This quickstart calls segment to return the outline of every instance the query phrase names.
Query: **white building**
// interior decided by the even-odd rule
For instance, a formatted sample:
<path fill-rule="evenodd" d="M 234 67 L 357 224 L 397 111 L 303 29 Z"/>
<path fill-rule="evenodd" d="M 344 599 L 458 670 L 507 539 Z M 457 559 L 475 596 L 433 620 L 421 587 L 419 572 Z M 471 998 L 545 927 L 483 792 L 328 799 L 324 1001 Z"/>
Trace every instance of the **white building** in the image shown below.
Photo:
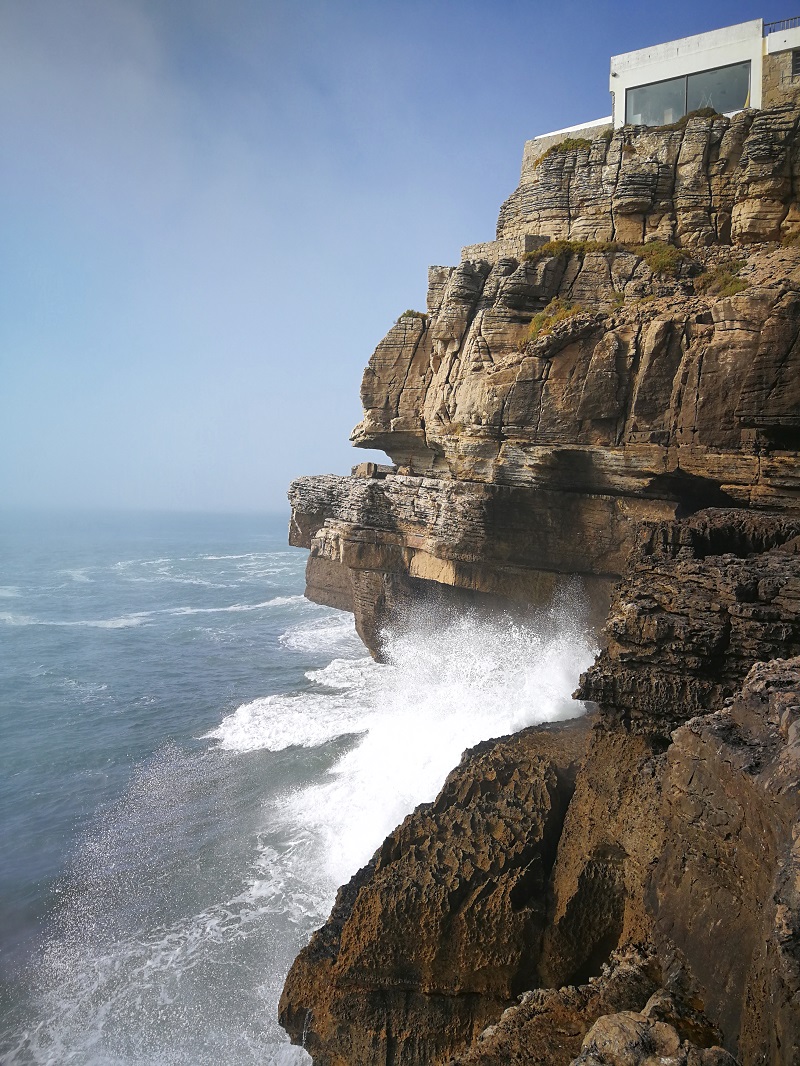
<path fill-rule="evenodd" d="M 722 114 L 730 114 L 745 108 L 767 108 L 790 102 L 800 107 L 800 21 L 800 17 L 770 23 L 758 19 L 611 57 L 609 85 L 612 98 L 612 116 L 541 135 L 526 143 L 523 164 L 523 178 L 540 156 L 555 144 L 569 137 L 595 137 L 607 126 L 617 128 L 626 124 L 659 126 L 676 122 L 690 112 L 709 107 Z"/>
<path fill-rule="evenodd" d="M 614 128 L 627 124 L 657 126 L 675 122 L 689 112 L 709 107 L 723 114 L 730 114 L 748 107 L 762 108 L 796 100 L 800 84 L 800 17 L 776 23 L 766 23 L 759 19 L 614 56 L 611 60 L 610 77 Z"/>

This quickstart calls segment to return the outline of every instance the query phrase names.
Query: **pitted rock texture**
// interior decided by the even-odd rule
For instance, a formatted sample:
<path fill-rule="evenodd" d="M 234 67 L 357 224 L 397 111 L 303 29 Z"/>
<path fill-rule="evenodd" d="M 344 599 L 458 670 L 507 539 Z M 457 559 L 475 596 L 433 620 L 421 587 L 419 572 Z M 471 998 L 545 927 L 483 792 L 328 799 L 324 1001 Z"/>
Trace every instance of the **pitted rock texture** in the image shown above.
<path fill-rule="evenodd" d="M 581 697 L 603 704 L 607 719 L 613 712 L 620 720 L 667 738 L 676 725 L 704 709 L 716 707 L 739 688 L 754 661 L 800 655 L 800 518 L 710 510 L 682 522 L 662 523 L 640 532 L 641 543 L 632 556 L 625 581 L 614 596 L 606 624 L 607 650 L 581 680 Z"/>
<path fill-rule="evenodd" d="M 626 127 L 595 138 L 589 147 L 555 152 L 524 165 L 520 186 L 501 208 L 497 238 L 508 238 L 522 234 L 546 234 L 552 238 L 639 241 L 652 237 L 693 245 L 774 240 L 795 232 L 800 222 L 795 200 L 798 175 L 798 112 L 789 106 L 763 111 L 744 111 L 730 118 L 693 116 L 671 128 Z"/>
<path fill-rule="evenodd" d="M 295 1040 L 303 1040 L 318 1066 L 430 1063 L 468 1042 L 528 987 L 535 983 L 546 908 L 546 888 L 564 817 L 589 731 L 588 720 L 581 718 L 568 723 L 527 729 L 514 737 L 484 744 L 467 753 L 433 804 L 421 805 L 384 843 L 371 862 L 341 891 L 329 920 L 298 958 L 288 976 L 281 1003 L 281 1022 Z"/>
<path fill-rule="evenodd" d="M 722 1048 L 699 1049 L 689 1041 L 683 1041 L 674 1026 L 649 1018 L 646 1007 L 642 1014 L 630 1011 L 602 1017 L 594 1024 L 584 1040 L 581 1053 L 570 1066 L 617 1066 L 621 1062 L 628 1066 L 736 1066 L 736 1060 Z"/>
<path fill-rule="evenodd" d="M 341 895 L 329 922 L 297 960 L 284 990 L 283 1021 L 296 1040 L 304 1036 L 317 1064 L 422 1066 L 456 1057 L 458 1064 L 560 1063 L 599 1053 L 597 1040 L 580 1048 L 590 1028 L 605 1014 L 643 1013 L 627 1051 L 630 1026 L 606 1023 L 602 1055 L 619 1039 L 619 1061 L 640 1061 L 650 1046 L 682 1066 L 728 1062 L 719 1045 L 745 1065 L 800 1061 L 800 797 L 800 658 L 775 658 L 792 645 L 799 612 L 787 606 L 800 537 L 791 519 L 743 511 L 711 511 L 643 532 L 641 552 L 614 599 L 638 639 L 628 663 L 641 685 L 612 687 L 625 656 L 612 640 L 582 684 L 586 694 L 592 677 L 608 678 L 614 702 L 601 705 L 586 756 L 562 747 L 567 732 L 534 730 L 479 750 L 452 774 L 437 802 L 412 814 Z M 639 998 L 600 1002 L 593 980 L 614 952 L 640 950 L 657 966 Z M 769 594 L 769 605 L 737 615 L 736 654 L 723 655 L 713 637 L 717 609 L 731 610 L 731 584 Z M 661 684 L 658 663 L 678 674 L 681 610 L 695 635 L 689 673 L 704 684 L 699 696 Z M 668 626 L 651 625 L 654 595 L 673 605 Z M 507 1010 L 524 984 L 538 990 L 518 1008 Z M 766 617 L 782 594 L 783 620 Z M 747 670 L 748 654 L 768 660 Z"/>
<path fill-rule="evenodd" d="M 647 904 L 655 923 L 654 939 L 663 958 L 675 954 L 691 972 L 709 1017 L 723 1031 L 724 1045 L 744 1063 L 800 1063 L 800 692 L 800 658 L 756 664 L 748 674 L 742 690 L 719 711 L 693 719 L 676 732 L 668 752 L 663 783 L 664 846 L 649 882 Z"/>
<path fill-rule="evenodd" d="M 652 957 L 638 949 L 628 949 L 614 954 L 600 975 L 584 985 L 528 991 L 517 1004 L 507 1009 L 497 1023 L 484 1030 L 469 1050 L 451 1059 L 446 1066 L 566 1066 L 580 1051 L 584 1035 L 599 1018 L 622 1011 L 642 1009 L 659 987 L 661 971 Z"/>

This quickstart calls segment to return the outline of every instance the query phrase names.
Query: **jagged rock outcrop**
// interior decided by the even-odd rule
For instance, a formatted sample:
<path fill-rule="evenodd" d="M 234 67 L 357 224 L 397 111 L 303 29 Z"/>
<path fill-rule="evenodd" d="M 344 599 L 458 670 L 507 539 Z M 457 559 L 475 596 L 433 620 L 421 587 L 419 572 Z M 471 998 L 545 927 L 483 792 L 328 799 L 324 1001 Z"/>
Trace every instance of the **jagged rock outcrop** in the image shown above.
<path fill-rule="evenodd" d="M 310 549 L 308 596 L 354 612 L 360 634 L 377 655 L 380 630 L 412 599 L 454 588 L 525 603 L 545 599 L 562 573 L 582 573 L 598 603 L 607 603 L 609 580 L 620 575 L 634 541 L 636 522 L 667 520 L 710 505 L 800 511 L 800 478 L 795 460 L 800 439 L 800 247 L 751 243 L 800 231 L 800 210 L 794 198 L 798 112 L 778 111 L 691 119 L 677 130 L 624 129 L 587 147 L 551 153 L 523 174 L 523 183 L 501 212 L 498 254 L 430 270 L 427 314 L 402 316 L 373 354 L 361 385 L 365 417 L 353 433 L 354 444 L 386 450 L 395 466 L 366 477 L 300 479 L 292 485 L 292 543 Z M 592 238 L 593 244 L 551 244 L 512 256 L 510 233 L 545 232 L 555 237 Z M 627 241 L 674 233 L 687 248 L 664 260 Z M 555 299 L 572 305 L 566 315 L 532 338 L 531 320 Z M 647 200 L 649 213 L 635 237 L 608 221 Z"/>
<path fill-rule="evenodd" d="M 281 1002 L 281 1022 L 297 1042 L 303 1041 L 318 1066 L 352 1066 L 356 1063 L 429 1062 L 467 1043 L 535 981 L 545 913 L 546 888 L 564 818 L 590 730 L 586 717 L 565 724 L 528 728 L 517 735 L 472 749 L 448 778 L 435 803 L 422 805 L 387 839 L 371 861 L 340 893 L 330 919 L 292 965 Z"/>
<path fill-rule="evenodd" d="M 361 638 L 379 656 L 383 626 L 398 624 L 422 599 L 524 607 L 548 599 L 564 575 L 579 574 L 606 620 L 603 651 L 576 694 L 598 706 L 587 741 L 587 722 L 529 732 L 475 749 L 452 774 L 435 803 L 418 808 L 342 891 L 329 921 L 300 955 L 287 980 L 280 1017 L 295 1041 L 303 1040 L 319 1066 L 457 1066 L 655 1064 L 713 1066 L 800 1063 L 800 302 L 799 111 L 696 117 L 669 129 L 630 128 L 524 166 L 522 184 L 501 210 L 497 244 L 452 268 L 431 268 L 427 314 L 403 316 L 378 347 L 365 373 L 356 444 L 386 450 L 394 465 L 358 467 L 352 477 L 301 478 L 292 485 L 290 541 L 309 549 L 307 596 L 354 612 Z"/>
<path fill-rule="evenodd" d="M 685 1004 L 659 985 L 663 976 L 654 955 L 632 947 L 614 953 L 599 975 L 580 986 L 530 991 L 520 998 L 519 1005 L 508 1009 L 497 1024 L 486 1029 L 471 1050 L 451 1060 L 448 1066 L 564 1066 L 571 1061 L 571 1066 L 641 1066 L 735 1066 L 735 1059 L 713 1042 L 720 1036 L 700 1011 Z"/>
<path fill-rule="evenodd" d="M 730 118 L 719 115 L 693 115 L 669 128 L 625 127 L 572 151 L 552 151 L 544 157 L 525 161 L 519 188 L 502 206 L 497 233 L 499 239 L 523 234 L 546 234 L 552 238 L 640 242 L 651 236 L 688 245 L 776 240 L 796 232 L 800 219 L 794 201 L 800 163 L 797 156 L 798 111 L 785 107 L 759 112 L 746 110 Z"/>
<path fill-rule="evenodd" d="M 798 844 L 800 837 L 800 616 L 792 601 L 800 589 L 798 521 L 743 511 L 708 511 L 646 531 L 611 608 L 609 645 L 583 680 L 580 695 L 604 698 L 587 754 L 573 780 L 586 735 L 565 726 L 534 729 L 476 751 L 452 774 L 436 802 L 411 815 L 342 894 L 330 920 L 295 963 L 283 996 L 283 1024 L 305 1040 L 318 1064 L 427 1064 L 446 1060 L 458 1047 L 472 1047 L 460 1063 L 488 1066 L 503 1062 L 563 1064 L 570 1056 L 603 1062 L 596 1035 L 579 1051 L 588 1030 L 603 1015 L 644 1011 L 643 1018 L 606 1024 L 601 1032 L 633 1031 L 644 1049 L 667 1047 L 677 1063 L 727 1062 L 703 1050 L 720 1044 L 746 1062 L 793 1062 L 800 1053 L 800 933 Z M 611 1000 L 591 982 L 615 949 L 638 950 L 644 945 L 652 962 L 650 983 L 633 997 Z M 661 987 L 684 1022 L 652 1031 L 646 1002 Z M 502 1024 L 476 1040 L 481 1025 L 495 1021 L 524 985 L 548 988 L 505 1015 Z M 692 1040 L 686 1018 L 700 1017 Z M 753 655 L 772 660 L 751 668 Z"/>

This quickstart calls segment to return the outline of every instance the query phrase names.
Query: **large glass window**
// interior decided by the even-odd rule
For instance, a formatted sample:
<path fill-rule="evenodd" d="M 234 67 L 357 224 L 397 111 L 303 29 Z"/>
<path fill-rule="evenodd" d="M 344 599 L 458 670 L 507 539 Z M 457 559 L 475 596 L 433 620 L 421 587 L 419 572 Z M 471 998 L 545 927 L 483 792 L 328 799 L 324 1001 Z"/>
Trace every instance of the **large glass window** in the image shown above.
<path fill-rule="evenodd" d="M 687 111 L 710 107 L 723 114 L 739 110 L 749 105 L 750 83 L 750 61 L 689 75 L 687 89 Z"/>
<path fill-rule="evenodd" d="M 750 92 L 750 62 L 748 61 L 629 89 L 626 93 L 626 123 L 638 125 L 659 126 L 677 121 L 688 112 L 711 106 L 720 113 L 729 113 L 749 106 Z"/>
<path fill-rule="evenodd" d="M 657 126 L 677 121 L 685 114 L 686 91 L 686 77 L 681 77 L 630 89 L 626 92 L 626 122 L 635 125 Z"/>

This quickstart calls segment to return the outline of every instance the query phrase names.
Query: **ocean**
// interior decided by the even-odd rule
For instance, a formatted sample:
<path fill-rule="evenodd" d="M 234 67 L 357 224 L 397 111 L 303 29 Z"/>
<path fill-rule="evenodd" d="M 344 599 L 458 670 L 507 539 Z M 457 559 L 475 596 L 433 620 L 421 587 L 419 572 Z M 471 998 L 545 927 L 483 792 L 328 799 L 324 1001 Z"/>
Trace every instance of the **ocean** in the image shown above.
<path fill-rule="evenodd" d="M 303 598 L 305 552 L 287 547 L 285 516 L 4 513 L 0 522 L 0 1062 L 68 1066 L 282 1066 L 311 1062 L 304 1050 L 289 1045 L 275 1018 L 280 989 L 293 958 L 330 911 L 337 887 L 366 862 L 387 833 L 419 803 L 432 799 L 466 747 L 533 723 L 581 713 L 569 695 L 596 652 L 576 588 L 568 588 L 551 609 L 527 621 L 460 614 L 419 618 L 388 642 L 388 663 L 374 664 L 356 636 L 351 615 L 309 603 Z"/>

